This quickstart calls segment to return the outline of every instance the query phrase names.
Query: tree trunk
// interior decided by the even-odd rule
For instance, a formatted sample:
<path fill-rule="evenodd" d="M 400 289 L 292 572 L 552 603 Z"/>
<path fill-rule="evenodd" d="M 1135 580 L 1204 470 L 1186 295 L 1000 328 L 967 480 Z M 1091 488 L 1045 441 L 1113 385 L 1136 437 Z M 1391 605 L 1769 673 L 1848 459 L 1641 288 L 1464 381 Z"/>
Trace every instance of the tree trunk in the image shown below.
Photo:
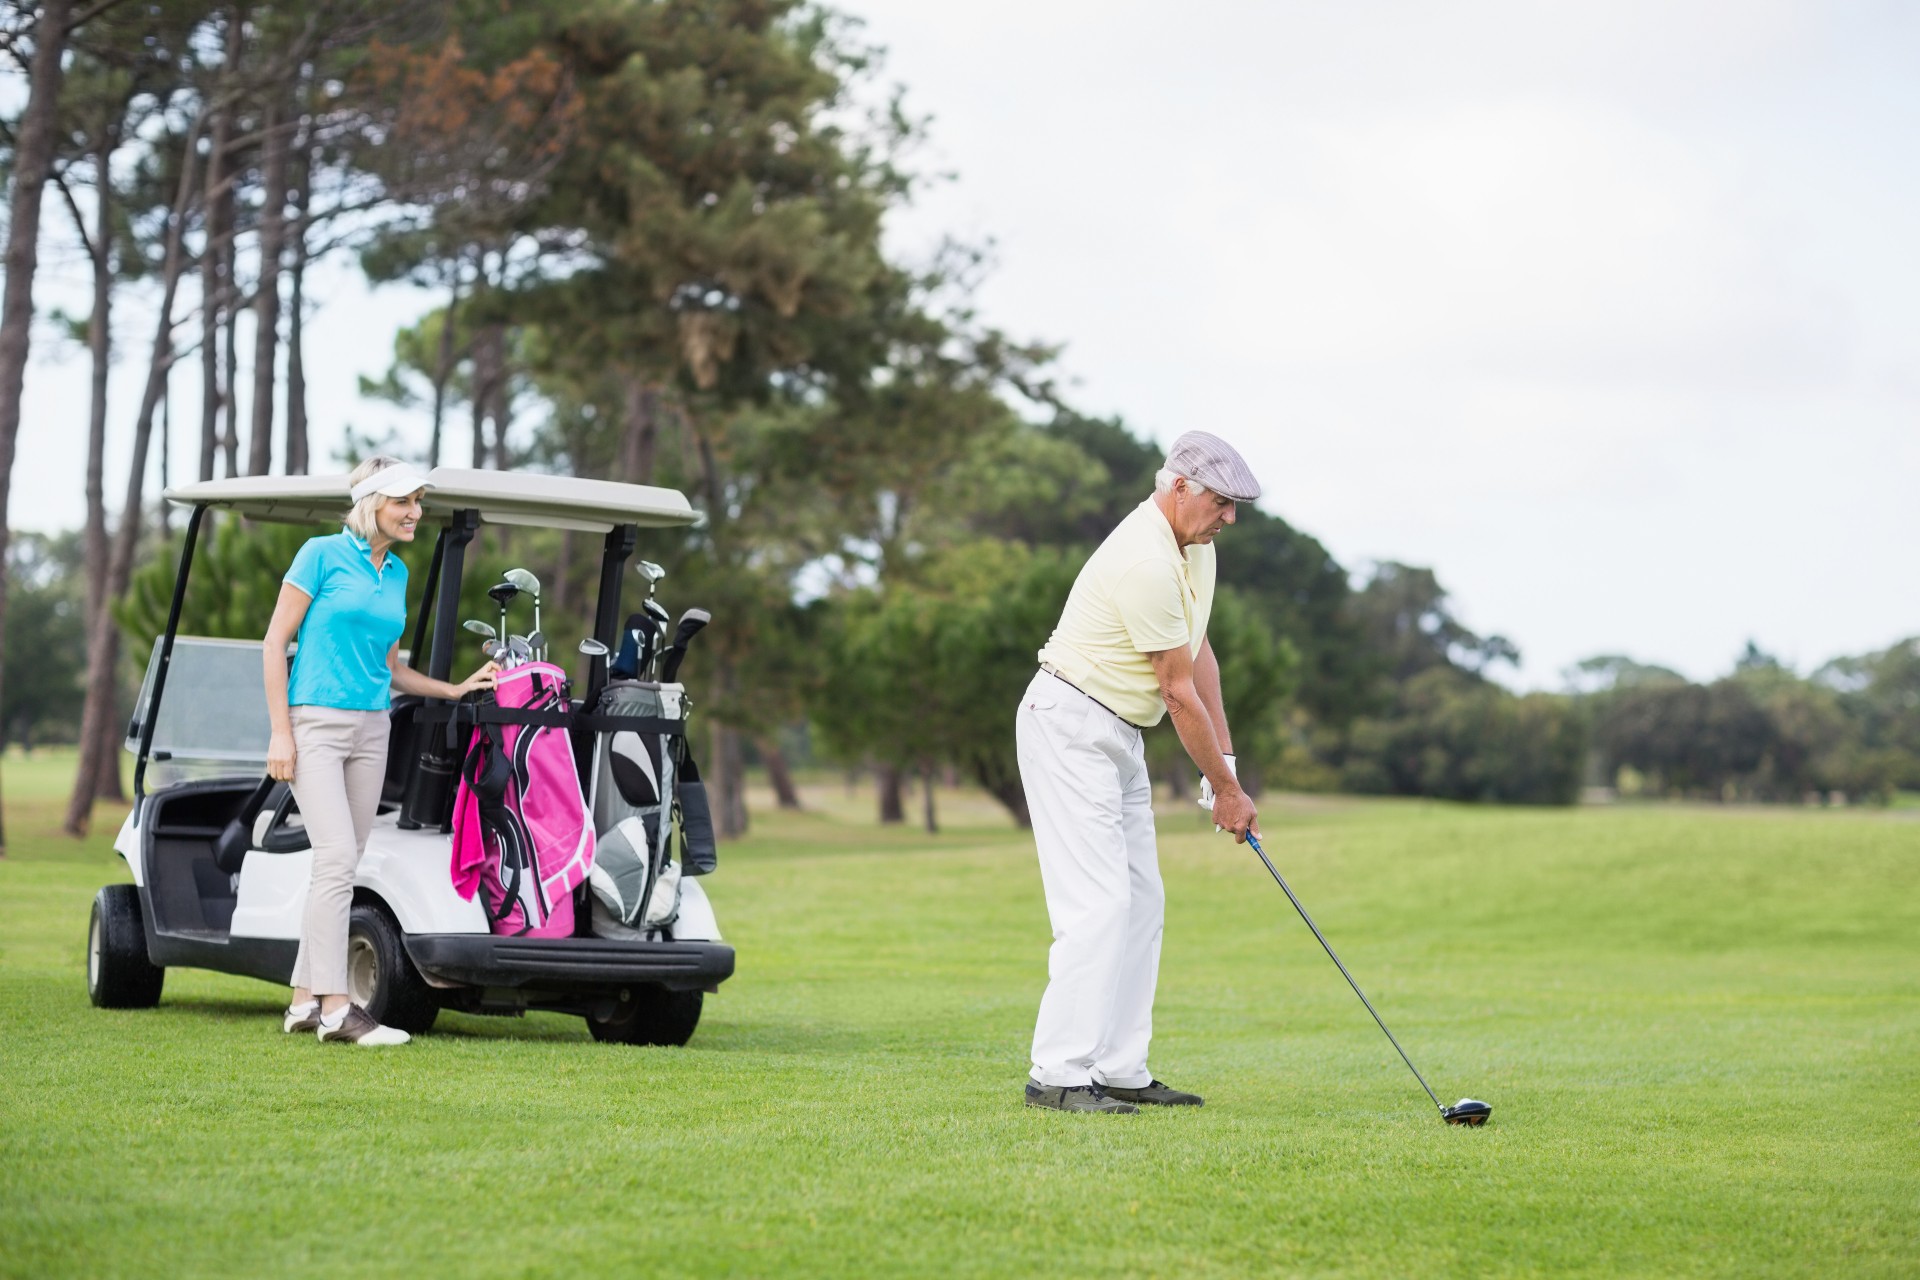
<path fill-rule="evenodd" d="M 492 360 L 494 373 L 490 394 L 491 405 L 489 411 L 494 430 L 493 453 L 495 470 L 508 471 L 511 466 L 507 437 L 511 423 L 510 380 L 507 367 L 506 330 L 504 325 L 491 326 L 490 340 L 493 346 Z"/>
<path fill-rule="evenodd" d="M 750 827 L 745 797 L 746 785 L 743 738 L 740 732 L 716 720 L 712 726 L 716 769 L 717 833 L 721 838 L 734 839 L 745 835 Z"/>
<path fill-rule="evenodd" d="M 33 31 L 35 50 L 31 65 L 27 101 L 15 136 L 5 268 L 4 301 L 0 303 L 0 566 L 5 564 L 10 535 L 9 511 L 11 471 L 16 455 L 24 381 L 34 309 L 32 291 L 37 265 L 37 245 L 43 190 L 52 166 L 71 5 L 70 0 L 43 0 Z M 6 593 L 4 573 L 0 573 L 0 645 L 4 642 Z M 4 822 L 0 819 L 0 856 L 4 856 L 6 845 Z"/>
<path fill-rule="evenodd" d="M 285 457 L 287 474 L 308 474 L 310 467 L 303 338 L 304 320 L 304 277 L 309 257 L 307 240 L 310 224 L 310 188 L 314 167 L 311 140 L 302 140 L 294 190 L 293 256 L 290 272 L 290 283 Z"/>
<path fill-rule="evenodd" d="M 921 776 L 923 787 L 923 821 L 926 834 L 938 834 L 938 829 L 935 805 L 935 766 L 931 763 L 922 765 Z"/>
<path fill-rule="evenodd" d="M 223 450 L 227 476 L 241 475 L 237 385 L 238 369 L 238 326 L 242 307 L 238 289 L 236 208 L 230 193 L 223 219 L 225 240 L 223 276 L 226 289 L 226 299 L 223 309 L 224 331 L 224 371 L 222 385 Z"/>
<path fill-rule="evenodd" d="M 625 419 L 619 464 L 619 477 L 627 483 L 650 484 L 654 468 L 655 446 L 657 435 L 657 393 L 638 372 L 629 371 L 623 376 L 625 409 Z"/>
<path fill-rule="evenodd" d="M 771 735 L 759 735 L 754 738 L 754 745 L 765 763 L 778 807 L 783 810 L 801 811 L 803 806 L 787 760 L 776 739 Z"/>
<path fill-rule="evenodd" d="M 118 633 L 111 616 L 110 603 L 126 592 L 142 523 L 142 495 L 155 414 L 167 383 L 173 356 L 173 311 L 184 263 L 183 230 L 194 189 L 194 167 L 202 120 L 196 117 L 187 135 L 184 161 L 167 235 L 162 295 L 147 378 L 135 426 L 126 497 L 120 521 L 110 548 L 100 608 L 88 638 L 88 695 L 83 707 L 80 737 L 83 753 L 111 740 L 111 727 L 116 721 L 111 688 L 118 654 Z M 83 801 L 77 786 L 67 814 L 67 830 L 84 833 L 91 810 L 91 793 Z M 105 768 L 117 769 L 117 758 L 109 752 Z M 96 782 L 102 770 L 97 761 L 92 773 Z"/>
<path fill-rule="evenodd" d="M 220 193 L 225 174 L 227 142 L 231 131 L 230 112 L 221 109 L 211 131 L 201 215 L 203 239 L 199 265 L 201 300 L 201 335 L 200 358 L 202 380 L 200 481 L 214 479 L 216 460 L 220 450 L 220 412 L 223 400 L 219 354 L 220 320 L 227 293 L 221 274 L 225 260 L 220 213 L 224 202 Z"/>
<path fill-rule="evenodd" d="M 878 811 L 880 823 L 884 825 L 904 824 L 903 773 L 899 766 L 891 763 L 876 763 L 875 773 L 878 796 Z"/>
<path fill-rule="evenodd" d="M 979 758 L 974 761 L 973 771 L 976 782 L 1006 808 L 1020 829 L 1031 829 L 1032 823 L 1031 813 L 1016 766 L 1010 769 L 1002 759 Z"/>
<path fill-rule="evenodd" d="M 1194 798 L 1194 783 L 1190 773 L 1191 765 L 1183 754 L 1172 763 L 1165 776 L 1169 798 L 1176 802 L 1184 801 Z"/>
<path fill-rule="evenodd" d="M 224 319 L 225 357 L 222 373 L 212 384 L 217 388 L 216 408 L 221 422 L 217 429 L 227 477 L 240 475 L 237 423 L 237 350 L 234 342 L 238 313 L 238 285 L 235 269 L 237 254 L 237 202 L 234 187 L 240 177 L 231 152 L 238 106 L 230 97 L 216 120 L 213 153 L 219 157 L 219 165 L 209 169 L 203 219 L 208 228 L 207 251 L 214 258 L 218 305 L 205 330 L 210 354 L 204 357 L 210 370 L 216 362 Z M 219 82 L 223 86 L 237 85 L 246 37 L 243 6 L 235 3 L 226 10 L 224 61 Z"/>
<path fill-rule="evenodd" d="M 162 389 L 160 468 L 160 484 L 163 494 L 170 486 L 171 420 L 171 388 L 170 384 L 171 366 L 169 361 L 167 377 Z M 170 536 L 171 529 L 167 502 L 157 503 L 156 513 L 159 530 L 163 537 Z"/>
<path fill-rule="evenodd" d="M 486 436 L 486 424 L 493 398 L 493 384 L 498 372 L 495 362 L 496 349 L 492 340 L 496 325 L 487 325 L 475 336 L 473 352 L 472 419 L 472 468 L 485 469 L 490 450 Z"/>
<path fill-rule="evenodd" d="M 441 453 L 446 393 L 457 363 L 456 333 L 459 299 L 459 267 L 456 262 L 449 300 L 442 316 L 442 330 L 433 382 L 432 421 L 428 462 L 429 470 L 438 466 Z"/>
<path fill-rule="evenodd" d="M 89 715 L 88 706 L 102 700 L 112 704 L 116 653 L 109 654 L 104 681 L 91 664 L 92 638 L 106 620 L 109 551 L 106 526 L 103 472 L 111 340 L 109 323 L 112 294 L 113 194 L 109 168 L 114 145 L 114 132 L 110 124 L 101 131 L 94 155 L 96 219 L 90 242 L 93 278 L 93 311 L 90 318 L 91 398 L 85 495 L 87 510 L 83 539 L 86 591 L 83 619 L 90 659 L 82 712 L 82 725 L 103 722 L 97 709 Z M 63 828 L 71 834 L 84 836 L 105 763 L 112 763 L 112 754 L 103 754 L 108 735 L 104 731 L 79 740 L 79 759 Z"/>
<path fill-rule="evenodd" d="M 66 75 L 62 59 L 67 49 L 67 21 L 74 10 L 70 0 L 43 0 L 33 32 L 33 64 L 27 76 L 27 105 L 13 139 L 13 190 L 6 242 L 6 301 L 0 304 L 0 566 L 4 566 L 13 525 L 8 514 L 13 486 L 13 456 L 19 444 L 19 398 L 27 383 L 27 351 L 33 325 L 33 277 L 40 264 L 40 198 L 54 165 L 54 135 L 60 121 L 60 89 Z M 0 646 L 6 641 L 6 574 L 0 571 Z M 0 858 L 6 857 L 6 821 L 0 818 Z M 0 727 L 0 748 L 7 744 L 5 727 Z"/>
<path fill-rule="evenodd" d="M 286 236 L 285 212 L 291 147 L 284 105 L 275 101 L 264 114 L 262 148 L 262 202 L 258 235 L 258 277 L 254 301 L 255 322 L 249 475 L 265 475 L 271 472 L 280 306 L 279 277 Z"/>

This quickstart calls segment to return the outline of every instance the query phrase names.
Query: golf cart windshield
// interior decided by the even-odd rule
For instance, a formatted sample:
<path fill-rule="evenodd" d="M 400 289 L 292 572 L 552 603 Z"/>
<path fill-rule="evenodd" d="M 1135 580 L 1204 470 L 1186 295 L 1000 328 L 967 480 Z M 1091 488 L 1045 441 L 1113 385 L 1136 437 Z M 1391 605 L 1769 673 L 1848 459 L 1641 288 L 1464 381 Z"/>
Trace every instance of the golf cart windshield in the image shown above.
<path fill-rule="evenodd" d="M 270 731 L 266 708 L 261 641 L 180 636 L 174 642 L 164 696 L 154 728 L 146 786 L 155 791 L 183 781 L 224 776 L 259 776 L 264 774 Z M 137 753 L 161 658 L 162 642 L 156 640 L 127 740 L 127 750 Z"/>

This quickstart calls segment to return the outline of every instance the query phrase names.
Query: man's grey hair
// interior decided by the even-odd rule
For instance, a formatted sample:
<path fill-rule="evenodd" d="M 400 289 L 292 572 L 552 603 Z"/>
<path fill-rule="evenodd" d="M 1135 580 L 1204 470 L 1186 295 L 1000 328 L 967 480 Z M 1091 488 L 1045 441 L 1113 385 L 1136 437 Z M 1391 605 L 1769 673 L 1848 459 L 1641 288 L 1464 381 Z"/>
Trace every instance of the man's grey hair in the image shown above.
<path fill-rule="evenodd" d="M 1155 494 L 1169 493 L 1176 479 L 1186 479 L 1189 492 L 1195 496 L 1203 496 L 1208 493 L 1206 487 L 1189 477 L 1184 476 L 1164 466 L 1155 473 Z"/>

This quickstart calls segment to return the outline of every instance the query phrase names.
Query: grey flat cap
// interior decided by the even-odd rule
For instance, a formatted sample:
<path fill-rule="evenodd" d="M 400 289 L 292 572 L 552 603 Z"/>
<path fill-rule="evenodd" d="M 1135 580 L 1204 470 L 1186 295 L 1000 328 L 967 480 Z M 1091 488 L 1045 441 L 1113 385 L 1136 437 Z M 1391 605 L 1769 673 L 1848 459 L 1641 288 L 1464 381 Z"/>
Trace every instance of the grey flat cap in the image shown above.
<path fill-rule="evenodd" d="M 1250 502 L 1258 499 L 1262 491 L 1260 485 L 1239 453 L 1224 440 L 1203 431 L 1188 431 L 1175 440 L 1167 455 L 1166 468 L 1236 502 Z"/>

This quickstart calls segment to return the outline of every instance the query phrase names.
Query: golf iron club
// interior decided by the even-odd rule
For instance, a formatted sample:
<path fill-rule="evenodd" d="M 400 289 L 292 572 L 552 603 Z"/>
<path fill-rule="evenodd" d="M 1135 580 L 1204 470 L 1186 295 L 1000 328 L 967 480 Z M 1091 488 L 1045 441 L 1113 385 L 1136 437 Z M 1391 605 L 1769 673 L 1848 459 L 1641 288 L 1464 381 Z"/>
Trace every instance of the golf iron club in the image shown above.
<path fill-rule="evenodd" d="M 1492 1112 L 1489 1104 L 1466 1097 L 1450 1107 L 1440 1103 L 1438 1099 L 1353 978 L 1274 864 L 1265 853 L 1257 837 L 1248 830 L 1246 840 L 1283 890 L 1302 918 L 1414 1075 L 1439 1111 L 1441 1117 L 1447 1124 L 1477 1127 L 1485 1124 Z"/>
<path fill-rule="evenodd" d="M 674 634 L 671 646 L 667 648 L 661 665 L 660 678 L 661 683 L 674 683 L 691 639 L 711 621 L 711 614 L 704 609 L 694 608 L 688 610 L 681 618 Z"/>

